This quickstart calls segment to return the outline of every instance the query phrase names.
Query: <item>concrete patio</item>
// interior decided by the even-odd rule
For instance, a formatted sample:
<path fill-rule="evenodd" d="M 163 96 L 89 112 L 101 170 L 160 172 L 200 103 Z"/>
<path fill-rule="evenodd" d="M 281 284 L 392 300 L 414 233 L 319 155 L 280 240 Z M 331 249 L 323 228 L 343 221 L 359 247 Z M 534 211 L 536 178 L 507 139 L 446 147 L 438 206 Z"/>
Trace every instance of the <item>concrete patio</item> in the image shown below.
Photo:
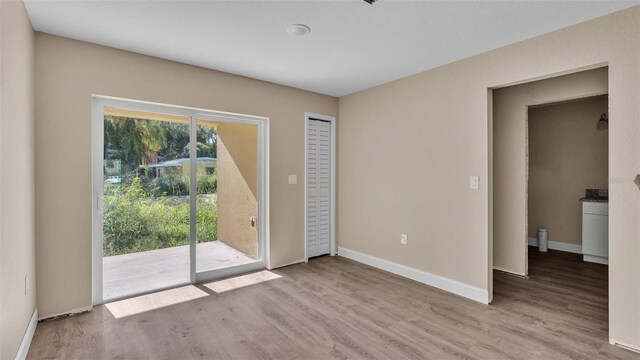
<path fill-rule="evenodd" d="M 105 301 L 121 297 L 189 282 L 190 278 L 189 270 L 190 268 L 189 245 L 107 257 L 103 258 L 103 297 Z M 223 268 L 255 262 L 256 260 L 241 252 L 219 241 L 200 243 L 196 245 L 196 268 L 198 272 Z"/>

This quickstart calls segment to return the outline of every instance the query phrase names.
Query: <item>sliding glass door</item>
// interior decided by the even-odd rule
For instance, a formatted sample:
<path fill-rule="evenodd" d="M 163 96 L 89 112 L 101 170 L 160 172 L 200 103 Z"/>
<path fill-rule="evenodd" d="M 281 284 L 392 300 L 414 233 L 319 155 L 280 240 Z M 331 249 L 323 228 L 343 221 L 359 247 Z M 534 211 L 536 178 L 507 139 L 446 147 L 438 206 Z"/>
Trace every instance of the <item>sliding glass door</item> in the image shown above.
<path fill-rule="evenodd" d="M 264 130 L 266 119 L 241 115 L 99 97 L 94 97 L 93 128 L 93 181 L 95 196 L 93 235 L 94 289 L 94 304 L 102 303 L 181 285 L 258 269 L 264 267 L 264 224 L 260 219 L 265 217 L 264 194 L 264 168 L 265 164 Z"/>
<path fill-rule="evenodd" d="M 258 127 L 252 124 L 234 123 L 227 123 L 199 118 L 197 122 L 197 139 L 213 146 L 216 160 L 215 170 L 199 167 L 196 174 L 198 192 L 196 201 L 197 221 L 196 239 L 197 243 L 196 272 L 202 273 L 234 267 L 250 266 L 260 259 L 257 228 L 258 200 L 257 196 L 258 186 Z M 215 207 L 215 218 L 211 209 Z M 214 183 L 216 189 L 210 189 Z"/>
<path fill-rule="evenodd" d="M 120 298 L 135 293 L 140 293 L 190 282 L 189 252 L 190 234 L 189 174 L 185 166 L 189 164 L 189 138 L 190 118 L 186 116 L 172 116 L 168 114 L 146 112 L 108 107 L 104 108 L 103 200 L 103 300 Z"/>

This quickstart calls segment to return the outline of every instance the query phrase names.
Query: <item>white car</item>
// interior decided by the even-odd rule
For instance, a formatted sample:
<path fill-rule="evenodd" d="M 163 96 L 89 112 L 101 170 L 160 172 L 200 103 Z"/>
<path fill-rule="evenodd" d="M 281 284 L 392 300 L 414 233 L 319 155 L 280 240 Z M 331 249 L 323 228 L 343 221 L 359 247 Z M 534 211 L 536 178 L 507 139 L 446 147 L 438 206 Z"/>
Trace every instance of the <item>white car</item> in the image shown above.
<path fill-rule="evenodd" d="M 120 184 L 122 181 L 122 177 L 120 176 L 107 176 L 107 178 L 105 181 L 112 184 Z"/>

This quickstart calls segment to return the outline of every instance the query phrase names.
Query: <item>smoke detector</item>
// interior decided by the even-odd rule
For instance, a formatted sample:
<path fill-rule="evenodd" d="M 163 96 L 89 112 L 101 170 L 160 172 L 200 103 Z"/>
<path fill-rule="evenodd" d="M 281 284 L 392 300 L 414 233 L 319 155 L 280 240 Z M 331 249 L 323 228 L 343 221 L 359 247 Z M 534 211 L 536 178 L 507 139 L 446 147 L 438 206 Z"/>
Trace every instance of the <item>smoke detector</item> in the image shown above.
<path fill-rule="evenodd" d="M 287 32 L 292 35 L 299 36 L 303 36 L 309 34 L 311 30 L 309 26 L 302 24 L 292 24 L 286 28 Z"/>

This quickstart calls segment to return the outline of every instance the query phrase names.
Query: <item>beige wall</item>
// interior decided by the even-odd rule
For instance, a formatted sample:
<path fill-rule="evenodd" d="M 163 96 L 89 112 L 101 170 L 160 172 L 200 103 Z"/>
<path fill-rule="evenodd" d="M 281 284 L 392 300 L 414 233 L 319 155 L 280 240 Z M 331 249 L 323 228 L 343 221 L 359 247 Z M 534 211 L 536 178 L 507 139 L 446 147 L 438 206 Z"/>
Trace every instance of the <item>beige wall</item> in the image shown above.
<path fill-rule="evenodd" d="M 608 189 L 608 131 L 597 131 L 596 126 L 601 114 L 608 113 L 608 97 L 605 95 L 567 103 L 530 108 L 528 117 L 529 153 L 528 211 L 529 237 L 537 239 L 537 228 L 546 227 L 549 233 L 549 240 L 573 244 L 582 245 L 582 208 L 578 199 L 584 197 L 586 188 Z"/>
<path fill-rule="evenodd" d="M 607 93 L 607 67 L 581 72 L 499 89 L 493 92 L 493 235 L 493 263 L 496 268 L 523 275 L 527 274 L 527 239 L 528 235 L 527 194 L 527 115 L 529 106 Z"/>
<path fill-rule="evenodd" d="M 610 182 L 610 337 L 620 342 L 640 346 L 640 264 L 640 228 L 636 225 L 640 210 L 640 193 L 632 180 L 640 170 L 640 98 L 640 7 L 631 9 L 508 46 L 448 65 L 340 98 L 338 128 L 337 242 L 339 246 L 358 251 L 489 290 L 492 276 L 490 225 L 492 221 L 490 182 L 490 105 L 488 89 L 608 63 L 610 99 L 609 112 L 613 120 L 610 125 L 610 157 L 609 172 L 614 181 Z M 469 175 L 479 175 L 480 190 L 469 190 Z M 399 237 L 402 232 L 409 234 L 409 245 L 401 247 Z"/>
<path fill-rule="evenodd" d="M 34 189 L 34 33 L 22 2 L 0 1 L 0 215 L 0 359 L 14 359 L 33 313 L 36 307 Z M 25 295 L 25 276 L 31 284 Z"/>
<path fill-rule="evenodd" d="M 269 117 L 270 165 L 270 242 L 271 267 L 302 259 L 304 255 L 304 190 L 302 185 L 287 185 L 287 174 L 304 174 L 304 115 L 306 111 L 337 115 L 337 102 L 336 98 L 242 77 L 40 33 L 36 33 L 36 155 L 37 178 L 36 183 L 36 214 L 38 301 L 40 316 L 45 317 L 91 306 L 91 94 L 97 94 Z M 65 172 L 59 172 L 62 161 L 65 165 Z"/>
<path fill-rule="evenodd" d="M 218 140 L 217 145 L 218 166 L 217 170 L 217 210 L 218 240 L 256 259 L 258 250 L 256 228 L 251 226 L 250 218 L 258 215 L 257 203 L 258 177 L 257 171 L 258 159 L 258 135 L 257 126 L 252 125 L 224 123 L 217 127 Z"/>

